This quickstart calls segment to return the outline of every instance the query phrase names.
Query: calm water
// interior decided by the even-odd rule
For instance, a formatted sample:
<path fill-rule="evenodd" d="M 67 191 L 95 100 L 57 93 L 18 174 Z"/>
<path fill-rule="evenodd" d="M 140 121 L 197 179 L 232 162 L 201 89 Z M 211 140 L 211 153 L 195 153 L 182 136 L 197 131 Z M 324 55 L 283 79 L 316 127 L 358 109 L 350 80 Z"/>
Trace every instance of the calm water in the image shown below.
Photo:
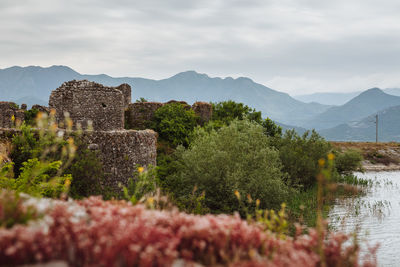
<path fill-rule="evenodd" d="M 367 190 L 367 194 L 357 199 L 352 199 L 338 200 L 336 204 L 330 213 L 330 225 L 339 230 L 348 232 L 356 230 L 359 234 L 359 239 L 363 245 L 362 248 L 363 254 L 368 253 L 365 245 L 365 241 L 372 245 L 378 243 L 380 244 L 377 256 L 379 266 L 400 266 L 400 171 L 393 172 L 378 172 L 356 173 L 358 177 L 373 180 L 373 185 Z"/>

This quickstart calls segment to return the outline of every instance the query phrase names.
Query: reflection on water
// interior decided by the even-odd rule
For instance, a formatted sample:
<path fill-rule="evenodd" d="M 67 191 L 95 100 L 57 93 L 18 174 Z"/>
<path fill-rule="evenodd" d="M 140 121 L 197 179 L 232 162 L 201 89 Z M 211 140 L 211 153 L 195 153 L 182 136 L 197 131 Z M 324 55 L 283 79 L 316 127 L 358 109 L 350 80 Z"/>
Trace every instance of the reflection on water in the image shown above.
<path fill-rule="evenodd" d="M 333 228 L 347 232 L 352 232 L 357 231 L 359 234 L 359 239 L 363 245 L 365 240 L 371 245 L 378 243 L 380 244 L 377 254 L 378 262 L 379 266 L 400 266 L 400 171 L 394 172 L 380 172 L 356 173 L 357 177 L 374 180 L 373 184 L 368 189 L 366 195 L 356 199 L 350 199 L 338 200 L 329 215 L 330 220 L 330 224 Z M 364 244 L 362 250 L 365 254 L 367 250 Z"/>

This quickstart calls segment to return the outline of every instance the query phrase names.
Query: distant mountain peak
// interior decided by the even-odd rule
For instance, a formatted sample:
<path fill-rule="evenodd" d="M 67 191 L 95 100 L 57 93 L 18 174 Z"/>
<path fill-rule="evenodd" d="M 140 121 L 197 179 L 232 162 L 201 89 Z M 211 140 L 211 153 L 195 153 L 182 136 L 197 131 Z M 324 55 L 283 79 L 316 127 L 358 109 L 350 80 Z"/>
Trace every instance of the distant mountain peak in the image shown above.
<path fill-rule="evenodd" d="M 193 70 L 189 70 L 187 71 L 181 72 L 171 77 L 172 78 L 183 78 L 187 79 L 200 78 L 209 78 L 209 76 L 208 75 L 199 73 Z"/>

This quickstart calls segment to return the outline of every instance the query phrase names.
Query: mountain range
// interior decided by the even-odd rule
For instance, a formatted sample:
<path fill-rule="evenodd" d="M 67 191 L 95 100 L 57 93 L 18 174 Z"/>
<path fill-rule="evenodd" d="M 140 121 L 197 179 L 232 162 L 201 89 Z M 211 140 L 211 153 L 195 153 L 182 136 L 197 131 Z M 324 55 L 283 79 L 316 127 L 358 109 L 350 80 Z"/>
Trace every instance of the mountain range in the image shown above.
<path fill-rule="evenodd" d="M 400 97 L 387 94 L 379 88 L 372 88 L 365 91 L 341 106 L 334 106 L 315 116 L 310 120 L 299 125 L 306 128 L 325 129 L 333 127 L 340 124 L 355 122 L 360 120 L 367 116 L 389 107 L 400 105 Z"/>
<path fill-rule="evenodd" d="M 329 103 L 334 103 L 338 105 L 327 105 L 314 102 L 307 103 L 297 100 L 303 98 L 296 99 L 285 93 L 277 91 L 244 77 L 234 79 L 230 77 L 223 78 L 213 77 L 193 71 L 181 72 L 167 79 L 155 80 L 142 78 L 122 77 L 115 78 L 104 74 L 96 75 L 81 74 L 66 66 L 54 66 L 46 68 L 36 66 L 22 67 L 16 66 L 0 70 L 0 101 L 13 101 L 19 104 L 24 103 L 29 105 L 36 104 L 47 105 L 50 92 L 58 87 L 65 81 L 86 79 L 110 86 L 116 86 L 123 83 L 131 84 L 133 101 L 142 97 L 150 101 L 165 102 L 174 99 L 189 102 L 202 101 L 215 102 L 229 100 L 241 102 L 262 112 L 263 117 L 268 117 L 274 120 L 285 129 L 293 128 L 300 133 L 306 130 L 315 128 L 325 137 L 330 140 L 365 140 L 373 141 L 375 137 L 374 123 L 370 121 L 378 112 L 381 121 L 380 126 L 382 140 L 399 140 L 400 132 L 400 103 L 400 88 L 385 89 L 373 88 L 363 91 L 345 94 L 339 93 L 324 93 L 314 94 L 313 100 L 327 98 L 336 99 L 335 102 L 320 102 Z"/>
<path fill-rule="evenodd" d="M 262 112 L 263 116 L 290 125 L 294 125 L 299 121 L 309 120 L 314 116 L 328 109 L 330 106 L 313 103 L 304 103 L 293 98 L 287 94 L 277 91 L 255 82 L 248 78 L 242 77 L 235 79 L 230 77 L 224 78 L 214 78 L 192 71 L 181 72 L 167 79 L 157 80 L 125 77 L 119 78 L 114 78 L 104 74 L 98 75 L 87 75 L 81 74 L 66 66 L 54 66 L 47 68 L 32 66 L 28 67 L 13 67 L 0 70 L 0 99 L 21 102 L 21 97 L 26 102 L 47 102 L 51 91 L 59 87 L 63 82 L 75 79 L 80 80 L 86 79 L 110 86 L 115 86 L 125 82 L 132 86 L 132 99 L 145 98 L 151 101 L 157 101 L 164 102 L 173 99 L 183 100 L 192 103 L 196 101 L 210 101 L 214 102 L 226 100 L 232 100 L 244 103 Z"/>
<path fill-rule="evenodd" d="M 343 141 L 374 141 L 376 137 L 376 114 L 378 117 L 378 140 L 387 142 L 392 141 L 400 142 L 400 106 L 395 106 L 380 111 L 373 115 L 368 116 L 357 122 L 345 124 L 341 124 L 332 128 L 318 131 L 318 132 L 328 140 Z"/>
<path fill-rule="evenodd" d="M 330 92 L 316 93 L 299 95 L 295 95 L 292 97 L 302 102 L 309 103 L 314 102 L 326 105 L 342 105 L 349 101 L 353 98 L 357 96 L 363 92 L 361 91 L 354 91 L 356 92 L 344 93 Z M 384 91 L 384 92 L 391 95 L 400 96 L 400 88 L 387 88 L 382 90 Z"/>

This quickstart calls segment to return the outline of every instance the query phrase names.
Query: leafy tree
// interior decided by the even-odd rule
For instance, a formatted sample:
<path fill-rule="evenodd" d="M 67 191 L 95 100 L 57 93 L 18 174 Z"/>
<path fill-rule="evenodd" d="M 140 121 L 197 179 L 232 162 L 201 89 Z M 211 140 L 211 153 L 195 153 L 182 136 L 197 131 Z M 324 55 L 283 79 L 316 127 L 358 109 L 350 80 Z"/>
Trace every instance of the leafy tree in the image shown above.
<path fill-rule="evenodd" d="M 242 120 L 246 118 L 252 121 L 256 122 L 261 123 L 262 119 L 261 118 L 261 112 L 258 112 L 254 109 L 247 106 L 242 103 L 238 103 L 231 100 L 227 101 L 216 103 L 212 103 L 213 110 L 212 119 L 214 121 L 220 121 L 225 124 L 228 124 L 235 119 Z"/>
<path fill-rule="evenodd" d="M 358 151 L 353 150 L 349 150 L 341 153 L 337 152 L 336 153 L 335 166 L 337 170 L 340 174 L 349 174 L 353 172 L 358 170 L 362 170 L 362 162 L 363 158 L 360 152 Z"/>
<path fill-rule="evenodd" d="M 268 136 L 275 137 L 281 137 L 282 135 L 282 128 L 269 118 L 263 120 L 261 124 L 262 125 L 264 129 L 264 133 Z"/>
<path fill-rule="evenodd" d="M 279 156 L 283 165 L 283 171 L 289 175 L 289 182 L 292 184 L 297 184 L 306 187 L 310 187 L 316 183 L 316 175 L 319 173 L 318 160 L 326 157 L 331 150 L 331 145 L 321 137 L 318 133 L 313 130 L 310 134 L 309 130 L 300 137 L 294 130 L 288 130 L 279 141 L 277 145 L 277 148 L 279 152 Z"/>
<path fill-rule="evenodd" d="M 170 143 L 174 147 L 181 145 L 188 146 L 189 142 L 189 137 L 196 125 L 198 118 L 192 109 L 186 109 L 184 105 L 180 103 L 171 103 L 163 106 L 156 110 L 154 117 L 151 124 L 151 128 L 153 129 L 158 133 L 160 138 Z"/>
<path fill-rule="evenodd" d="M 64 172 L 64 174 L 70 174 L 73 178 L 70 188 L 69 195 L 74 198 L 78 198 L 87 197 L 93 195 L 104 195 L 104 191 L 102 183 L 105 177 L 104 176 L 103 167 L 102 163 L 98 157 L 96 151 L 89 150 L 86 145 L 77 137 L 75 137 L 77 149 L 75 156 L 71 164 Z"/>
<path fill-rule="evenodd" d="M 178 158 L 177 165 L 177 172 L 167 177 L 166 186 L 182 204 L 189 199 L 195 187 L 199 193 L 205 192 L 205 206 L 215 213 L 230 213 L 239 208 L 235 190 L 245 197 L 248 193 L 254 199 L 259 199 L 261 208 L 278 208 L 290 191 L 283 181 L 284 176 L 281 171 L 282 166 L 280 162 L 278 152 L 270 147 L 269 139 L 263 132 L 263 128 L 259 125 L 246 120 L 233 120 L 229 126 L 224 126 L 217 131 L 212 129 L 209 133 L 199 127 L 195 132 L 193 141 L 188 149 L 181 146 L 177 149 L 176 154 Z M 244 212 L 243 207 L 240 211 Z"/>

